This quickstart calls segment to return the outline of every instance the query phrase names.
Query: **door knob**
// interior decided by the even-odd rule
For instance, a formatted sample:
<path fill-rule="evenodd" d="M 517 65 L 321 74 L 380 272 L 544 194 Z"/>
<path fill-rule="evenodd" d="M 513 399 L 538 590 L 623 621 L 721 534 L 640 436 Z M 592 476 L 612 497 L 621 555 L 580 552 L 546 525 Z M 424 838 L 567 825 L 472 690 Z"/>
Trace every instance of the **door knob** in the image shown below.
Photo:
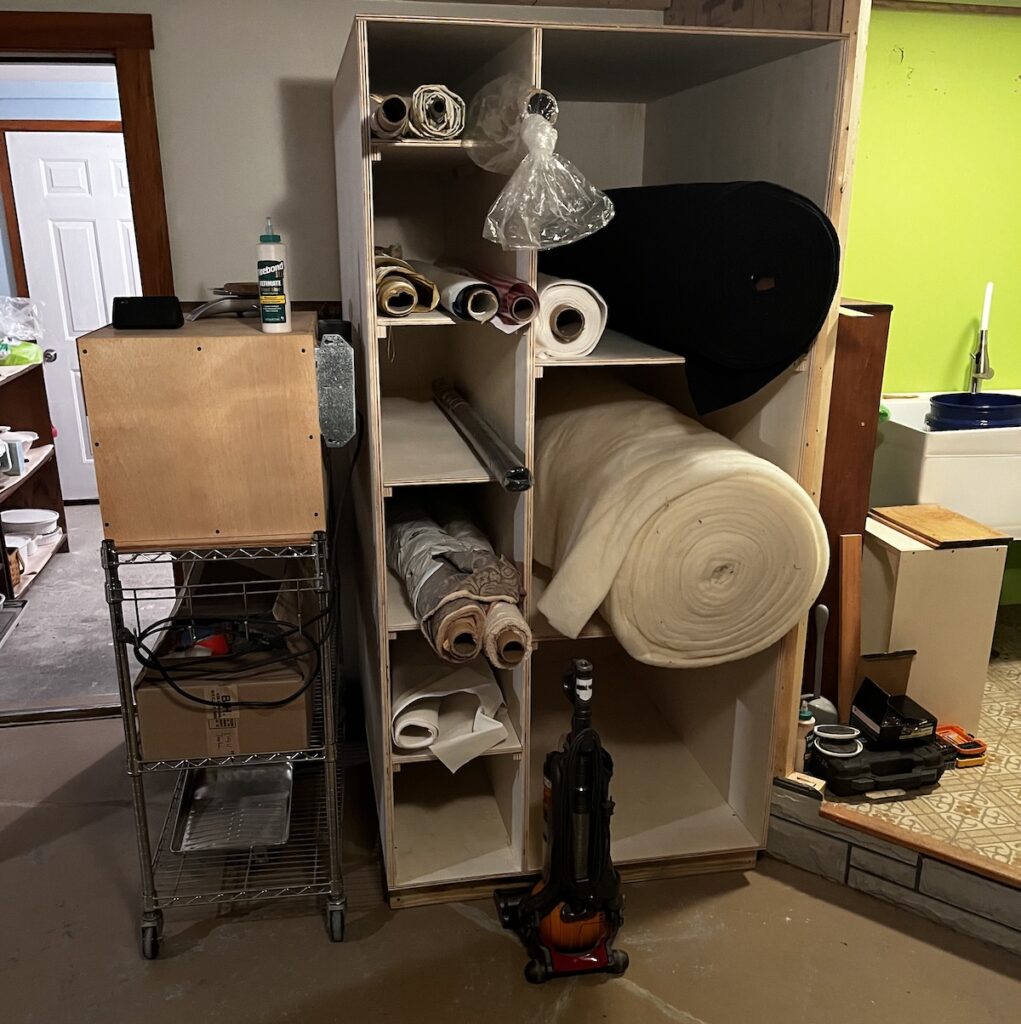
<path fill-rule="evenodd" d="M 50 363 L 57 361 L 58 354 L 55 349 L 49 348 L 44 350 L 43 357 L 45 362 Z"/>

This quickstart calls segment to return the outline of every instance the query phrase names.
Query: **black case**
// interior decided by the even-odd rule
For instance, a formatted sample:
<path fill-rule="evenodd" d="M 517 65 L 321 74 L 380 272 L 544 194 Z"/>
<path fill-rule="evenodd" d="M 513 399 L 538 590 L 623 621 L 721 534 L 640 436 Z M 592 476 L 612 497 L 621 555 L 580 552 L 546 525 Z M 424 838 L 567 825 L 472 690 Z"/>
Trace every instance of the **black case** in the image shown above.
<path fill-rule="evenodd" d="M 892 749 L 874 749 L 868 746 L 858 755 L 852 758 L 838 758 L 827 756 L 813 746 L 808 761 L 807 773 L 826 781 L 828 789 L 838 796 L 853 796 L 876 790 L 891 789 L 913 790 L 935 785 L 942 776 L 946 763 L 939 743 L 934 740 L 910 746 Z"/>
<path fill-rule="evenodd" d="M 112 305 L 112 327 L 121 330 L 168 329 L 177 329 L 183 326 L 184 318 L 180 303 L 176 296 L 145 296 L 143 297 L 114 297 Z"/>

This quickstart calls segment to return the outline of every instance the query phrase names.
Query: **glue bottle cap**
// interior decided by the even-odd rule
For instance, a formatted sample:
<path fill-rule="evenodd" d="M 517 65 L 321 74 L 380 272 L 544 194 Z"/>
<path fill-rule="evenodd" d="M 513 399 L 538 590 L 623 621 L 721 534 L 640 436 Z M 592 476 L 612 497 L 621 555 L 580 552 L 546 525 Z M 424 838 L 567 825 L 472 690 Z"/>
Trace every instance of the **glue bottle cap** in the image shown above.
<path fill-rule="evenodd" d="M 271 218 L 267 216 L 265 233 L 260 236 L 260 243 L 279 243 L 281 240 L 280 235 L 274 232 Z"/>
<path fill-rule="evenodd" d="M 798 716 L 800 721 L 805 721 L 809 720 L 813 717 L 812 712 L 808 705 L 807 701 L 802 701 Z"/>

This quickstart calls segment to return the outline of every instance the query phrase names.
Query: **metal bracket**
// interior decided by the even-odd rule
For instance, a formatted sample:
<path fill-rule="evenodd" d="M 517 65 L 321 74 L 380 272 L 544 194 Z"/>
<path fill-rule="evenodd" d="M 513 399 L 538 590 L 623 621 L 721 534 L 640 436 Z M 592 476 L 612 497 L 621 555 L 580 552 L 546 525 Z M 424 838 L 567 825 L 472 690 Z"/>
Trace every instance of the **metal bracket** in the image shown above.
<path fill-rule="evenodd" d="M 343 447 L 352 439 L 356 431 L 354 360 L 354 352 L 350 344 L 339 334 L 324 334 L 319 340 L 315 355 L 320 429 L 327 447 L 332 448 Z"/>

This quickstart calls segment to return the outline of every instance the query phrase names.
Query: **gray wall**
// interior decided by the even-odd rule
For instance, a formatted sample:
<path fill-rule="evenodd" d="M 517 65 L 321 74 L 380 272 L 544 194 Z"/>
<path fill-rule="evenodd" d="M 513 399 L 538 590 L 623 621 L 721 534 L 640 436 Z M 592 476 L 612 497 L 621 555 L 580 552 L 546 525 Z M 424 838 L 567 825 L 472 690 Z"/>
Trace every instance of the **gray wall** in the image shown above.
<path fill-rule="evenodd" d="M 199 298 L 224 281 L 250 279 L 255 247 L 265 215 L 271 214 L 289 245 L 295 299 L 332 298 L 340 295 L 332 137 L 331 88 L 355 12 L 580 21 L 662 23 L 659 13 L 522 8 L 485 5 L 317 0 L 157 0 L 90 0 L 89 10 L 134 12 L 144 8 L 153 14 L 156 36 L 153 69 L 176 287 L 181 298 Z M 68 10 L 68 0 L 5 0 L 5 9 Z"/>

